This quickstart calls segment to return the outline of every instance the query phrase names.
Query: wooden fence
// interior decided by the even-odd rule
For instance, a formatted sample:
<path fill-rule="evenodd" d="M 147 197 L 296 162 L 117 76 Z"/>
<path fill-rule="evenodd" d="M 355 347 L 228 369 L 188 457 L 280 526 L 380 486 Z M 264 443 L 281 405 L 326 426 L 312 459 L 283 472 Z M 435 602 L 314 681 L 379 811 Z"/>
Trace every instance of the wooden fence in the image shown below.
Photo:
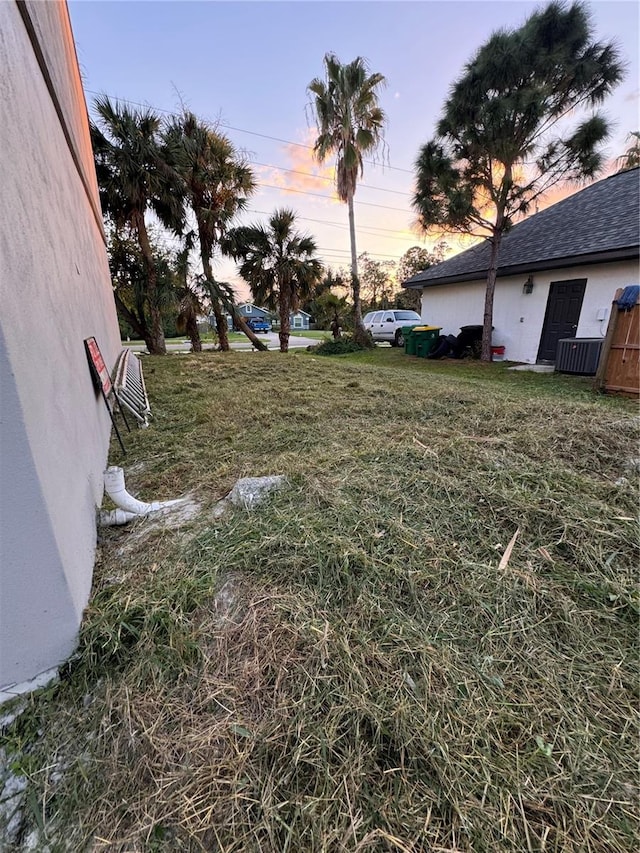
<path fill-rule="evenodd" d="M 617 301 L 622 295 L 623 289 L 618 289 L 612 304 L 610 319 L 606 336 L 603 346 L 595 379 L 595 388 L 606 391 L 632 395 L 640 395 L 640 305 L 638 301 L 629 311 L 619 311 Z"/>

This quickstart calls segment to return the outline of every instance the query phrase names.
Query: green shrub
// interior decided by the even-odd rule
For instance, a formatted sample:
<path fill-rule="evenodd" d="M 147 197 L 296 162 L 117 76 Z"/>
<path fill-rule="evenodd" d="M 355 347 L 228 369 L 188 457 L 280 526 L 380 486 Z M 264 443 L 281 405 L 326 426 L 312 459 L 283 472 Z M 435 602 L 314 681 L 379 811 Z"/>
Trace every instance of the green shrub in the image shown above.
<path fill-rule="evenodd" d="M 311 348 L 314 354 L 323 355 L 340 355 L 354 352 L 363 351 L 365 348 L 355 341 L 351 335 L 344 335 L 339 338 L 328 340 L 315 347 Z"/>

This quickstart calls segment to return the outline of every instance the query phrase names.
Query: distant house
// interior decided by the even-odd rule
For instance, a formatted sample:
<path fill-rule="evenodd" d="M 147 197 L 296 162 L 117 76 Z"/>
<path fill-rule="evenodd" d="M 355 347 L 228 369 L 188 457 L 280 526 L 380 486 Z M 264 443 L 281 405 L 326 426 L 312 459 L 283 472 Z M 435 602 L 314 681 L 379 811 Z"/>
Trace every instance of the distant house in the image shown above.
<path fill-rule="evenodd" d="M 311 317 L 311 315 L 301 310 L 299 310 L 290 314 L 290 326 L 292 330 L 308 330 Z"/>
<path fill-rule="evenodd" d="M 277 316 L 268 310 L 255 305 L 251 303 L 243 303 L 238 306 L 238 311 L 243 317 L 265 319 L 277 326 L 279 321 Z M 311 315 L 301 310 L 290 313 L 290 326 L 292 330 L 308 330 L 311 318 Z M 215 328 L 215 319 L 212 314 L 209 319 L 212 328 Z M 230 331 L 233 325 L 231 316 L 229 314 L 227 319 Z"/>
<path fill-rule="evenodd" d="M 271 320 L 272 316 L 271 312 L 266 309 L 262 308 L 251 303 L 243 303 L 238 306 L 238 311 L 242 317 L 255 318 Z"/>
<path fill-rule="evenodd" d="M 526 363 L 555 363 L 558 339 L 574 337 L 605 337 L 612 300 L 618 288 L 638 283 L 640 192 L 640 169 L 635 168 L 599 181 L 516 225 L 503 237 L 495 291 L 493 345 L 506 347 L 505 358 Z M 441 327 L 444 334 L 456 334 L 463 325 L 482 324 L 490 245 L 485 241 L 403 282 L 403 287 L 419 289 L 422 293 L 421 314 L 424 322 Z"/>
<path fill-rule="evenodd" d="M 311 315 L 299 309 L 298 311 L 290 313 L 289 317 L 290 329 L 293 330 L 310 330 Z M 279 325 L 279 318 L 274 318 L 274 325 Z"/>
<path fill-rule="evenodd" d="M 248 318 L 254 318 L 265 319 L 271 322 L 272 318 L 272 314 L 266 309 L 257 306 L 251 303 L 242 303 L 237 306 L 238 313 L 243 317 Z M 233 321 L 231 315 L 227 314 L 227 319 L 229 330 L 233 330 Z M 215 318 L 212 314 L 209 319 L 210 324 L 215 330 Z"/>

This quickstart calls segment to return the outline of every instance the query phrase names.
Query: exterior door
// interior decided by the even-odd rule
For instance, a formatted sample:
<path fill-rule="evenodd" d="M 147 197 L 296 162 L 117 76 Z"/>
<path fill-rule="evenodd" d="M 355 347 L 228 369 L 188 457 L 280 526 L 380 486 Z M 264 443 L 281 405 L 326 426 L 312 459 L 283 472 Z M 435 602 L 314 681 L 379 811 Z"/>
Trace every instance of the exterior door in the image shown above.
<path fill-rule="evenodd" d="M 575 337 L 578 325 L 587 279 L 570 280 L 551 282 L 546 311 L 537 358 L 538 362 L 555 362 L 557 347 L 559 339 Z"/>

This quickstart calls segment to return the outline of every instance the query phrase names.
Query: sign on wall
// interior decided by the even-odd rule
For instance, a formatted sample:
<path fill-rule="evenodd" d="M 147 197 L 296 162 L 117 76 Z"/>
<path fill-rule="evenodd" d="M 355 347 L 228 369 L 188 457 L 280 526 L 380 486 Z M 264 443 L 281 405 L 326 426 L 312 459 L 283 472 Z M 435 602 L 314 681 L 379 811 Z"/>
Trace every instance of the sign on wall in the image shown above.
<path fill-rule="evenodd" d="M 108 399 L 113 389 L 110 374 L 106 366 L 95 337 L 90 337 L 84 340 L 84 344 L 92 378 L 97 391 L 101 393 L 121 448 L 124 455 L 126 451 L 119 431 Z"/>
<path fill-rule="evenodd" d="M 97 342 L 93 336 L 84 340 L 86 350 L 93 379 L 97 390 L 101 390 L 106 398 L 112 392 L 112 384 L 109 372 L 106 367 Z"/>

